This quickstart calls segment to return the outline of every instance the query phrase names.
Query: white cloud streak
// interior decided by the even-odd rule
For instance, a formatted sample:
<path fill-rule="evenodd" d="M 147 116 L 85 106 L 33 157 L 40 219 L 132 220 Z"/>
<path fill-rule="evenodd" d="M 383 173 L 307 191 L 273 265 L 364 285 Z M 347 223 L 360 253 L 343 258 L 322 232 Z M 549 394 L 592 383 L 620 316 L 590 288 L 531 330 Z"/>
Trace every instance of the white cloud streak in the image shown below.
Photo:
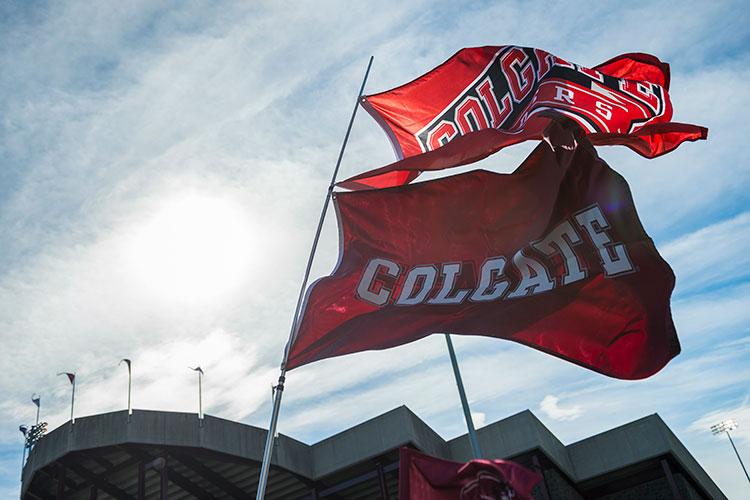
<path fill-rule="evenodd" d="M 674 269 L 679 279 L 677 286 L 678 293 L 687 293 L 708 287 L 715 288 L 734 282 L 746 280 L 750 277 L 750 254 L 747 250 L 750 239 L 750 212 L 744 212 L 734 217 L 699 229 L 661 247 L 661 253 Z"/>
<path fill-rule="evenodd" d="M 580 417 L 583 412 L 582 408 L 576 405 L 568 407 L 563 407 L 559 405 L 560 399 L 553 395 L 546 395 L 539 405 L 539 409 L 543 412 L 550 418 L 554 420 L 563 421 L 575 420 Z"/>

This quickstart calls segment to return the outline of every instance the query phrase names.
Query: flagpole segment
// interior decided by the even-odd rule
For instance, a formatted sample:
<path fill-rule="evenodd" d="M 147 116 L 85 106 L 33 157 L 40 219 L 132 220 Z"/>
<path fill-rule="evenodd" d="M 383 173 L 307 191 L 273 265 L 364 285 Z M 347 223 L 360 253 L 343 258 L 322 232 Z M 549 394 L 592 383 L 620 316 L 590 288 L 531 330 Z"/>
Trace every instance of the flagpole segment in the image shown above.
<path fill-rule="evenodd" d="M 130 366 L 128 368 L 128 422 L 130 421 L 132 413 L 131 395 L 132 385 L 132 376 Z"/>
<path fill-rule="evenodd" d="M 38 426 L 40 415 L 41 396 L 34 393 L 31 398 L 32 402 L 37 406 L 36 416 L 36 420 L 35 424 L 37 424 Z"/>
<path fill-rule="evenodd" d="M 198 418 L 199 427 L 203 426 L 202 398 L 202 377 L 204 373 L 201 367 L 199 366 L 193 368 L 188 366 L 188 368 L 198 373 L 198 397 L 199 395 L 198 401 L 199 405 L 197 414 Z"/>
<path fill-rule="evenodd" d="M 294 313 L 291 331 L 284 353 L 282 365 L 282 370 L 285 370 L 288 354 L 296 332 L 297 320 L 299 315 L 312 266 L 313 261 L 317 248 L 327 210 L 335 185 L 338 173 L 343 156 L 345 150 L 364 89 L 370 71 L 374 56 L 371 56 L 353 109 L 332 176 L 327 192 L 312 245 L 303 279 Z"/>
<path fill-rule="evenodd" d="M 75 422 L 74 417 L 74 405 L 75 391 L 76 381 L 74 376 L 72 383 L 72 387 L 71 406 L 71 429 L 72 431 L 72 426 Z"/>
<path fill-rule="evenodd" d="M 468 430 L 468 434 L 474 458 L 482 458 L 482 454 L 470 410 L 458 364 L 455 352 L 451 338 L 449 334 L 444 334 L 446 341 L 456 383 L 458 390 L 465 419 Z"/>
<path fill-rule="evenodd" d="M 23 472 L 25 463 L 27 446 L 27 436 L 28 428 L 24 425 L 19 426 L 19 430 L 23 435 L 23 446 L 21 466 L 21 482 L 23 482 Z"/>
<path fill-rule="evenodd" d="M 278 384 L 275 388 L 271 419 L 266 440 L 256 496 L 256 500 L 264 500 L 277 425 L 282 395 L 283 394 L 288 356 L 296 332 L 299 315 L 317 247 L 330 200 L 331 200 L 337 177 L 353 124 L 374 58 L 371 56 L 354 106 L 340 150 L 324 202 L 302 282 L 300 289 L 289 336 L 284 352 Z"/>
<path fill-rule="evenodd" d="M 128 411 L 127 422 L 130 423 L 131 419 L 132 411 L 131 398 L 132 382 L 132 378 L 131 359 L 123 358 L 118 364 L 126 363 L 128 371 L 128 392 L 127 405 Z"/>

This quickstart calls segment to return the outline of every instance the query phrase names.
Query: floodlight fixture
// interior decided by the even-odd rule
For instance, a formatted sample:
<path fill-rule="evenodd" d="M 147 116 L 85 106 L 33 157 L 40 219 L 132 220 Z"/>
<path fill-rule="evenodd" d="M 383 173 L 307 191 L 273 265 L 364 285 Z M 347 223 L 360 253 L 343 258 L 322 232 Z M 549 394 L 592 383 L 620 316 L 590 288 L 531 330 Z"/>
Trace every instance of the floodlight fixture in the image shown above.
<path fill-rule="evenodd" d="M 728 419 L 711 426 L 711 430 L 714 435 L 716 435 L 734 430 L 738 427 L 738 423 L 733 419 Z"/>

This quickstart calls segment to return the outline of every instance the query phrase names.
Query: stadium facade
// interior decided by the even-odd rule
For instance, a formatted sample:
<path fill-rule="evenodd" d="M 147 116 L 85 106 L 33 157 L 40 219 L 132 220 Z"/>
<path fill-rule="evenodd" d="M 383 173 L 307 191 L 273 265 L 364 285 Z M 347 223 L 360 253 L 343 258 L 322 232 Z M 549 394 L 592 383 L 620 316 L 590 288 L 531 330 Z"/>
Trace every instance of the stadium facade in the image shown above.
<path fill-rule="evenodd" d="M 200 424 L 195 414 L 136 410 L 129 421 L 126 410 L 79 418 L 52 431 L 35 445 L 23 470 L 22 499 L 121 499 L 254 498 L 266 430 L 206 415 Z M 479 440 L 486 456 L 509 459 L 543 472 L 544 481 L 534 490 L 536 499 L 722 499 L 726 497 L 658 415 L 654 414 L 565 446 L 528 410 L 478 429 Z M 470 460 L 470 445 L 466 435 L 446 441 L 406 407 L 402 406 L 312 445 L 281 435 L 277 440 L 266 499 L 396 499 L 398 486 L 398 451 L 401 446 L 410 446 L 437 457 L 457 461 Z"/>

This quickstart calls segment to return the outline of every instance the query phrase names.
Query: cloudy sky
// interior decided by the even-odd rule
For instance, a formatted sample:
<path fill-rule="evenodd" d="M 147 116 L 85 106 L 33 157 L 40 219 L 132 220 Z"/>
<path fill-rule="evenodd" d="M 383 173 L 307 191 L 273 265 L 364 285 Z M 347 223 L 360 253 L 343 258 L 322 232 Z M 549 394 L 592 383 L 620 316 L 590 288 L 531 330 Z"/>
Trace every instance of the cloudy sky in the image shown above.
<path fill-rule="evenodd" d="M 736 445 L 750 462 L 750 175 L 745 109 L 750 108 L 750 15 L 742 2 L 593 2 L 574 6 L 571 2 L 377 2 L 144 2 L 0 2 L 0 241 L 0 497 L 17 495 L 21 445 L 18 425 L 34 421 L 33 391 L 42 394 L 42 416 L 53 428 L 68 419 L 70 386 L 58 371 L 78 372 L 77 415 L 122 409 L 126 402 L 127 372 L 116 364 L 123 356 L 133 359 L 135 408 L 196 411 L 195 363 L 205 368 L 205 413 L 266 427 L 271 393 L 319 210 L 368 57 L 376 56 L 367 91 L 381 91 L 414 78 L 465 46 L 511 44 L 539 47 L 588 67 L 624 52 L 650 52 L 671 63 L 675 120 L 708 126 L 709 141 L 687 144 L 665 157 L 648 161 L 621 147 L 601 148 L 600 154 L 630 182 L 643 223 L 678 276 L 673 309 L 684 352 L 657 375 L 639 383 L 610 379 L 513 343 L 481 338 L 455 338 L 467 391 L 479 426 L 529 408 L 566 444 L 657 411 L 731 499 L 749 496 L 750 490 L 726 440 L 713 437 L 707 427 L 722 418 L 737 418 Z M 310 443 L 404 403 L 447 439 L 466 432 L 442 337 L 435 336 L 389 351 L 358 354 L 316 363 L 290 372 L 279 427 L 281 432 Z M 343 178 L 394 160 L 387 139 L 368 115 L 359 114 L 342 167 Z M 326 223 L 313 275 L 328 275 L 337 260 L 337 236 L 332 216 Z M 534 145 L 513 146 L 482 163 L 484 168 L 510 172 Z"/>

